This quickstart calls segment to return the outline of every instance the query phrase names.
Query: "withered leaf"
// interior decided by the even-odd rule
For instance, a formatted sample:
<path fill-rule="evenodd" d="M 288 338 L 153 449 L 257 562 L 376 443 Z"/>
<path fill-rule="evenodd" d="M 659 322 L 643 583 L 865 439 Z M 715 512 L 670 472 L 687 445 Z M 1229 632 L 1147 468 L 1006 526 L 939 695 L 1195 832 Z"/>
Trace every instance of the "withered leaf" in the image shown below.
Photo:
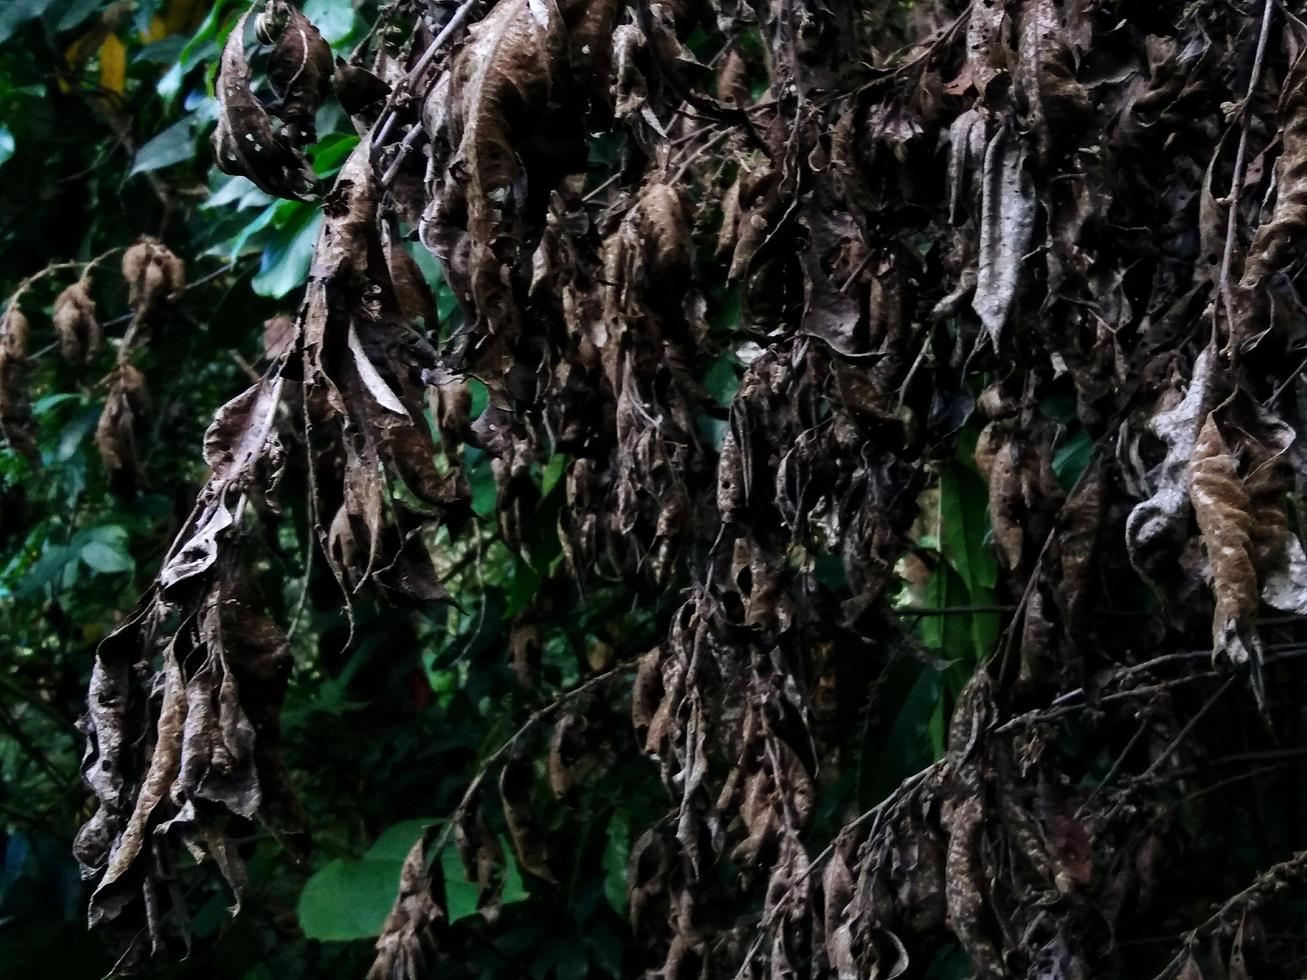
<path fill-rule="evenodd" d="M 1248 506 L 1248 497 L 1213 413 L 1208 415 L 1195 442 L 1190 464 L 1191 478 L 1189 492 L 1212 572 L 1212 585 L 1216 608 L 1213 624 L 1213 655 L 1224 655 L 1237 664 L 1251 663 L 1254 668 L 1254 682 L 1260 698 L 1260 671 L 1261 643 L 1255 629 L 1259 602 L 1259 588 L 1251 551 L 1250 530 L 1252 521 Z"/>
<path fill-rule="evenodd" d="M 332 51 L 316 27 L 298 10 L 285 0 L 271 0 L 256 20 L 255 33 L 259 40 L 274 47 L 269 60 L 268 75 L 277 96 L 273 109 L 284 124 L 282 132 L 293 146 L 302 146 L 316 141 L 315 118 L 318 109 L 330 89 L 333 68 Z"/>
<path fill-rule="evenodd" d="M 308 161 L 285 130 L 274 131 L 271 115 L 254 94 L 251 85 L 251 70 L 245 55 L 245 37 L 248 11 L 234 26 L 224 46 L 216 86 L 219 103 L 219 117 L 213 140 L 217 166 L 226 173 L 246 177 L 262 190 L 275 196 L 305 200 L 312 198 L 317 180 Z"/>
<path fill-rule="evenodd" d="M 972 305 L 982 322 L 995 349 L 999 348 L 1021 281 L 1020 266 L 1032 243 L 1038 205 L 1031 179 L 1026 167 L 1026 151 L 1020 137 L 1001 127 L 991 137 L 985 151 L 981 181 L 981 209 L 975 290 Z"/>
<path fill-rule="evenodd" d="M 97 318 L 95 304 L 89 293 L 89 281 L 83 277 L 62 291 L 55 299 L 52 318 L 58 339 L 62 356 L 71 363 L 81 365 L 98 353 L 103 345 L 103 331 Z"/>
<path fill-rule="evenodd" d="M 539 822 L 534 812 L 534 770 L 528 762 L 514 759 L 508 762 L 501 771 L 499 787 L 509 834 L 521 866 L 532 874 L 551 882 L 557 881 L 549 866 L 547 847 Z"/>

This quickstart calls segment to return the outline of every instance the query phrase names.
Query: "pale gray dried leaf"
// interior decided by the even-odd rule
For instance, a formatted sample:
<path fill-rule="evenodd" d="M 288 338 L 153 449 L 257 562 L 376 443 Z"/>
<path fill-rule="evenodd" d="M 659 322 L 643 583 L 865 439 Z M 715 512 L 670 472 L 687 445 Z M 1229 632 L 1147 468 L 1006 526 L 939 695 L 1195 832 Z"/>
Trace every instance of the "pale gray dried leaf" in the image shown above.
<path fill-rule="evenodd" d="M 378 405 L 391 412 L 409 419 L 407 410 L 394 392 L 381 376 L 363 349 L 355 327 L 351 322 L 347 342 L 360 378 L 366 388 Z"/>
<path fill-rule="evenodd" d="M 989 141 L 985 153 L 981 184 L 981 212 L 976 285 L 972 305 L 985 327 L 996 351 L 1009 318 L 1021 279 L 1020 265 L 1032 242 L 1038 207 L 1032 180 L 1026 169 L 1026 149 L 1021 139 L 1005 127 L 1000 127 Z"/>
<path fill-rule="evenodd" d="M 149 765 L 145 773 L 130 816 L 110 851 L 104 872 L 91 898 L 89 920 L 92 927 L 106 917 L 112 918 L 124 897 L 116 895 L 115 885 L 126 873 L 147 846 L 152 814 L 166 797 L 178 770 L 187 705 L 185 685 L 175 653 L 171 649 L 165 654 L 160 713 L 155 730 Z"/>
<path fill-rule="evenodd" d="M 189 536 L 178 545 L 159 573 L 158 582 L 162 588 L 167 589 L 185 580 L 202 574 L 210 570 L 217 559 L 219 548 L 219 536 L 234 524 L 233 515 L 222 500 L 214 501 L 203 511 L 189 529 Z"/>
<path fill-rule="evenodd" d="M 1250 536 L 1252 520 L 1247 493 L 1238 472 L 1237 464 L 1226 445 L 1214 414 L 1208 415 L 1196 440 L 1190 462 L 1190 496 L 1211 569 L 1215 611 L 1213 625 L 1213 655 L 1227 657 L 1235 664 L 1252 663 L 1255 689 L 1261 702 L 1260 671 L 1261 644 L 1256 631 L 1259 592 Z"/>
<path fill-rule="evenodd" d="M 1187 534 L 1188 521 L 1191 510 L 1189 491 L 1191 473 L 1189 465 L 1201 426 L 1215 398 L 1214 383 L 1215 356 L 1210 349 L 1205 348 L 1195 360 L 1192 378 L 1184 397 L 1149 421 L 1148 427 L 1166 446 L 1165 458 L 1148 474 L 1153 496 L 1132 508 L 1126 523 L 1126 541 L 1131 562 L 1139 572 L 1154 581 L 1159 577 L 1162 563 L 1170 561 L 1179 551 Z"/>

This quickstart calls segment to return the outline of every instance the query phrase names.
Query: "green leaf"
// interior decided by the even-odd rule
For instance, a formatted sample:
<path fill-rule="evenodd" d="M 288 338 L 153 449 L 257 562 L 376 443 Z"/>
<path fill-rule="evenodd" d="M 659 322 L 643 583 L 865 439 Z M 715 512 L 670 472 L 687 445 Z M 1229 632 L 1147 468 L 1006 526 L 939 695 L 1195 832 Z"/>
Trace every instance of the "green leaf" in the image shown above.
<path fill-rule="evenodd" d="M 740 290 L 735 286 L 731 286 L 723 291 L 714 304 L 715 308 L 709 317 L 710 328 L 713 332 L 729 333 L 737 330 L 740 324 L 742 313 L 742 302 Z"/>
<path fill-rule="evenodd" d="M 321 941 L 347 941 L 374 937 L 379 934 L 396 896 L 403 864 L 402 860 L 334 859 L 306 881 L 297 906 L 299 923 L 306 937 Z"/>
<path fill-rule="evenodd" d="M 442 869 L 445 885 L 446 910 L 450 924 L 477 913 L 480 891 L 477 885 L 466 880 L 464 868 L 456 850 L 447 846 L 441 854 Z"/>
<path fill-rule="evenodd" d="M 721 451 L 725 439 L 730 430 L 730 423 L 725 420 L 702 414 L 695 417 L 696 428 L 701 438 L 717 452 Z"/>
<path fill-rule="evenodd" d="M 739 387 L 740 378 L 735 369 L 735 359 L 728 355 L 716 359 L 706 373 L 704 379 L 704 386 L 718 404 L 724 407 L 729 407 Z"/>
<path fill-rule="evenodd" d="M 61 392 L 47 395 L 37 400 L 33 405 L 32 410 L 33 416 L 40 417 L 46 414 L 59 405 L 71 401 L 81 401 L 83 396 L 77 392 Z"/>
<path fill-rule="evenodd" d="M 471 492 L 471 505 L 474 512 L 479 516 L 487 519 L 493 517 L 497 503 L 497 486 L 488 459 L 483 457 L 478 465 L 468 466 L 468 479 Z"/>
<path fill-rule="evenodd" d="M 303 6 L 302 12 L 317 28 L 327 42 L 334 46 L 347 38 L 356 27 L 356 14 L 351 4 L 342 0 L 307 0 Z"/>
<path fill-rule="evenodd" d="M 969 590 L 994 587 L 997 582 L 997 560 L 984 542 L 989 531 L 988 492 L 983 480 L 962 465 L 954 464 L 945 469 L 940 478 L 941 543 L 943 556 L 957 572 Z"/>
<path fill-rule="evenodd" d="M 324 178 L 329 177 L 338 172 L 344 161 L 359 143 L 360 137 L 354 134 L 334 133 L 326 136 L 318 143 L 309 149 L 308 155 L 317 176 Z"/>
<path fill-rule="evenodd" d="M 1071 490 L 1092 461 L 1094 449 L 1094 442 L 1087 431 L 1081 429 L 1066 440 L 1053 454 L 1051 465 L 1060 486 L 1067 491 Z"/>
<path fill-rule="evenodd" d="M 263 253 L 260 271 L 251 281 L 256 294 L 276 298 L 283 297 L 298 287 L 306 280 L 312 259 L 314 246 L 323 221 L 323 214 L 313 206 L 304 206 L 291 227 L 278 236 L 277 241 L 269 245 Z"/>
<path fill-rule="evenodd" d="M 68 423 L 61 432 L 54 457 L 58 462 L 66 462 L 76 455 L 83 440 L 97 425 L 100 414 L 99 407 L 91 407 Z"/>
<path fill-rule="evenodd" d="M 512 845 L 502 834 L 499 839 L 505 862 L 504 876 L 500 894 L 500 904 L 509 904 L 522 901 L 529 897 L 523 882 L 515 856 L 515 851 Z"/>
<path fill-rule="evenodd" d="M 627 812 L 619 809 L 615 811 L 607 826 L 607 842 L 603 856 L 604 894 L 610 905 L 622 916 L 626 915 L 628 898 L 627 879 L 629 855 L 630 821 Z"/>
<path fill-rule="evenodd" d="M 930 733 L 930 725 L 941 696 L 941 678 L 933 668 L 906 657 L 898 657 L 891 663 L 886 682 L 879 695 L 882 721 L 868 725 L 860 750 L 858 802 L 861 806 L 869 807 L 885 799 L 903 779 L 921 769 L 932 761 Z"/>
<path fill-rule="evenodd" d="M 71 0 L 65 7 L 54 28 L 58 32 L 67 31 L 80 25 L 103 5 L 103 0 Z"/>
<path fill-rule="evenodd" d="M 197 119 L 187 116 L 165 129 L 146 143 L 137 151 L 129 176 L 156 171 L 190 160 L 194 157 Z"/>
<path fill-rule="evenodd" d="M 145 45 L 133 55 L 132 60 L 133 64 L 158 64 L 171 65 L 175 63 L 184 49 L 189 39 L 179 34 L 163 38 Z"/>
<path fill-rule="evenodd" d="M 197 206 L 202 210 L 209 210 L 235 204 L 237 211 L 253 206 L 273 204 L 273 198 L 260 190 L 247 177 L 226 175 L 214 170 L 217 185 L 210 196 Z"/>
<path fill-rule="evenodd" d="M 41 588 L 62 575 L 67 564 L 74 559 L 75 554 L 70 548 L 63 546 L 56 546 L 47 549 L 30 568 L 15 590 L 19 598 L 28 598 L 36 594 Z"/>
<path fill-rule="evenodd" d="M 541 577 L 528 563 L 516 557 L 506 587 L 506 600 L 505 615 L 510 617 L 515 615 L 527 606 L 539 591 Z"/>
<path fill-rule="evenodd" d="M 553 454 L 541 472 L 540 481 L 540 489 L 542 497 L 548 496 L 565 474 L 569 457 L 565 454 Z"/>
<path fill-rule="evenodd" d="M 480 379 L 471 378 L 467 381 L 470 397 L 469 416 L 472 420 L 478 418 L 488 405 L 489 395 L 487 386 Z"/>
<path fill-rule="evenodd" d="M 18 29 L 29 21 L 44 14 L 53 0 L 6 0 L 6 4 L 0 5 L 0 43 L 7 41 Z"/>
<path fill-rule="evenodd" d="M 103 574 L 110 574 L 133 570 L 134 562 L 130 555 L 102 541 L 94 540 L 84 545 L 80 552 L 80 559 L 94 571 Z"/>
<path fill-rule="evenodd" d="M 442 821 L 438 818 L 416 818 L 395 824 L 385 829 L 377 838 L 364 856 L 366 860 L 396 860 L 402 862 L 407 856 L 413 845 L 422 835 L 427 828 Z"/>

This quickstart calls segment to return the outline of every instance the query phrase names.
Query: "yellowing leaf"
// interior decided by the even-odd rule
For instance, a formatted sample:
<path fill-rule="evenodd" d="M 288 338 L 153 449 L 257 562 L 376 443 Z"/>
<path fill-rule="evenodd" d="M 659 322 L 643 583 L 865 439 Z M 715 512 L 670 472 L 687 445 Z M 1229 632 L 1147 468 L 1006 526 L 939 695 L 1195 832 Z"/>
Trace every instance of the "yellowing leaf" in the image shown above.
<path fill-rule="evenodd" d="M 100 80 L 100 88 L 104 91 L 120 94 L 124 91 L 126 78 L 126 48 L 116 35 L 110 34 L 99 48 Z"/>

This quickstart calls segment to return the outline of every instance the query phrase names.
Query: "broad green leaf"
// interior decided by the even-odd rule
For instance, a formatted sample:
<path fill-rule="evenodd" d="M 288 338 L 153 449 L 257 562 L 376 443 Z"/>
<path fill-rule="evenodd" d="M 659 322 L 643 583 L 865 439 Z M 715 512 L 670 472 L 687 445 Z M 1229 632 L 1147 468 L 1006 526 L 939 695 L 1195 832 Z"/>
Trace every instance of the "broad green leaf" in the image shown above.
<path fill-rule="evenodd" d="M 53 28 L 58 32 L 68 31 L 80 25 L 104 5 L 104 0 L 71 0 L 62 6 L 62 11 Z M 55 9 L 54 13 L 60 13 L 59 7 Z"/>
<path fill-rule="evenodd" d="M 317 176 L 327 178 L 338 172 L 344 161 L 359 143 L 359 137 L 354 134 L 334 133 L 326 136 L 318 143 L 309 149 L 308 155 Z"/>
<path fill-rule="evenodd" d="M 397 860 L 402 862 L 407 856 L 413 845 L 428 827 L 443 822 L 438 818 L 416 818 L 398 823 L 386 828 L 377 838 L 364 856 L 366 860 Z"/>
<path fill-rule="evenodd" d="M 80 559 L 94 571 L 103 574 L 112 574 L 131 570 L 135 565 L 130 555 L 102 541 L 94 540 L 85 544 L 80 551 Z"/>
<path fill-rule="evenodd" d="M 334 46 L 347 38 L 356 27 L 356 15 L 352 5 L 344 0 L 306 0 L 302 9 L 303 14 L 314 24 L 327 42 Z"/>
<path fill-rule="evenodd" d="M 489 395 L 487 386 L 480 379 L 471 378 L 467 381 L 470 398 L 469 416 L 472 420 L 478 418 L 488 405 Z"/>
<path fill-rule="evenodd" d="M 187 44 L 187 38 L 181 35 L 172 35 L 145 45 L 135 53 L 131 59 L 133 63 L 171 65 L 175 63 Z"/>
<path fill-rule="evenodd" d="M 402 870 L 403 860 L 338 859 L 329 862 L 306 882 L 297 906 L 299 923 L 306 937 L 321 941 L 346 941 L 370 938 L 379 934 L 396 895 Z"/>
<path fill-rule="evenodd" d="M 741 293 L 738 287 L 732 286 L 725 289 L 713 304 L 715 308 L 709 317 L 709 323 L 711 330 L 715 333 L 729 333 L 737 330 L 740 324 L 742 309 Z"/>
<path fill-rule="evenodd" d="M 463 865 L 455 848 L 446 846 L 441 855 L 441 863 L 445 886 L 446 909 L 449 923 L 453 923 L 476 914 L 480 895 L 479 888 L 476 884 L 466 880 Z"/>
<path fill-rule="evenodd" d="M 76 392 L 56 392 L 38 399 L 33 405 L 32 412 L 35 417 L 40 417 L 50 412 L 56 407 L 69 401 L 81 401 L 83 396 Z"/>
<path fill-rule="evenodd" d="M 505 615 L 510 617 L 515 615 L 527 606 L 539 590 L 541 576 L 527 562 L 516 558 L 512 567 L 512 571 L 506 586 L 506 600 Z"/>
<path fill-rule="evenodd" d="M 879 692 L 877 716 L 889 721 L 866 729 L 860 750 L 858 799 L 861 806 L 868 807 L 879 803 L 906 777 L 919 771 L 933 760 L 930 726 L 940 700 L 942 687 L 940 675 L 931 667 L 906 657 L 900 657 L 891 664 L 889 676 Z"/>
<path fill-rule="evenodd" d="M 266 248 L 263 254 L 260 271 L 252 280 L 253 290 L 260 295 L 276 298 L 283 297 L 301 285 L 306 280 L 312 260 L 314 246 L 323 221 L 323 214 L 312 206 L 306 206 L 294 225 L 279 235 L 277 240 Z"/>
<path fill-rule="evenodd" d="M 957 572 L 968 589 L 993 588 L 997 582 L 997 561 L 984 541 L 989 531 L 988 492 L 983 481 L 966 467 L 956 464 L 946 467 L 940 478 L 940 514 L 942 554 Z"/>
<path fill-rule="evenodd" d="M 695 419 L 696 427 L 701 438 L 717 452 L 721 451 L 725 439 L 730 430 L 730 423 L 726 420 L 720 419 L 707 415 L 698 415 Z"/>
<path fill-rule="evenodd" d="M 160 170 L 173 165 L 189 161 L 194 157 L 196 120 L 187 116 L 167 128 L 151 139 L 138 150 L 129 176 Z"/>
<path fill-rule="evenodd" d="M 565 474 L 569 457 L 565 454 L 555 454 L 551 456 L 541 472 L 540 481 L 540 489 L 542 497 L 547 496 L 559 482 Z"/>
<path fill-rule="evenodd" d="M 493 518 L 497 501 L 497 486 L 488 460 L 483 457 L 478 465 L 469 466 L 467 471 L 471 497 L 471 505 L 474 512 L 482 518 Z"/>
<path fill-rule="evenodd" d="M 7 41 L 18 29 L 34 18 L 42 16 L 51 5 L 52 0 L 6 0 L 0 7 L 0 43 Z"/>
<path fill-rule="evenodd" d="M 36 562 L 34 562 L 16 589 L 17 595 L 21 598 L 29 597 L 35 594 L 46 585 L 62 575 L 66 565 L 76 557 L 75 552 L 66 546 L 55 546 L 47 549 Z"/>
<path fill-rule="evenodd" d="M 529 897 L 523 882 L 515 856 L 515 851 L 511 843 L 501 835 L 499 839 L 505 862 L 504 876 L 499 899 L 501 904 L 509 904 L 525 900 Z"/>
<path fill-rule="evenodd" d="M 209 210 L 235 204 L 238 211 L 250 205 L 254 202 L 250 197 L 251 190 L 262 196 L 264 205 L 271 204 L 274 199 L 260 190 L 246 177 L 221 174 L 215 168 L 215 173 L 217 184 L 210 196 L 197 206 L 202 210 Z"/>
<path fill-rule="evenodd" d="M 60 434 L 59 441 L 54 456 L 56 461 L 65 462 L 71 459 L 78 451 L 83 440 L 97 425 L 101 409 L 97 407 L 92 407 L 75 418 L 66 425 Z"/>

